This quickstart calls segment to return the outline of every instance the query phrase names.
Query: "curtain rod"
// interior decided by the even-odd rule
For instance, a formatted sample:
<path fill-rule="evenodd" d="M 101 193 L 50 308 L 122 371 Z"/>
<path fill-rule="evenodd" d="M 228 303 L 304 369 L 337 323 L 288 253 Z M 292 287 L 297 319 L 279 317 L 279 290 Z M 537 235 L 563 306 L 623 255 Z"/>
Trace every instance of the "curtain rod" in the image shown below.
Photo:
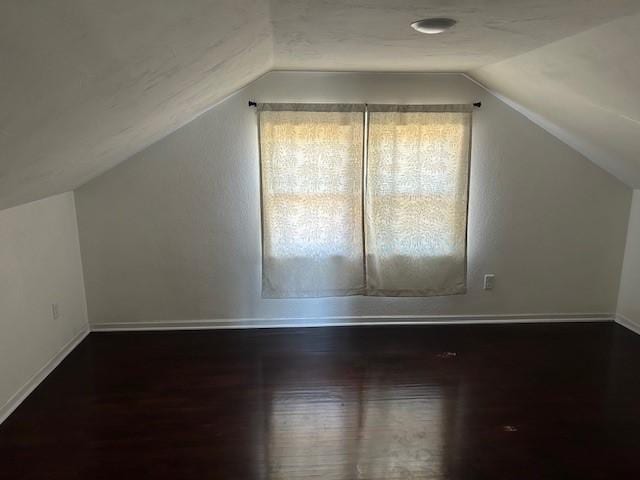
<path fill-rule="evenodd" d="M 248 106 L 251 107 L 257 107 L 257 102 L 253 101 L 249 100 L 251 101 L 248 101 Z M 480 102 L 475 102 L 472 104 L 474 107 L 479 108 L 482 106 L 482 102 L 478 101 Z"/>

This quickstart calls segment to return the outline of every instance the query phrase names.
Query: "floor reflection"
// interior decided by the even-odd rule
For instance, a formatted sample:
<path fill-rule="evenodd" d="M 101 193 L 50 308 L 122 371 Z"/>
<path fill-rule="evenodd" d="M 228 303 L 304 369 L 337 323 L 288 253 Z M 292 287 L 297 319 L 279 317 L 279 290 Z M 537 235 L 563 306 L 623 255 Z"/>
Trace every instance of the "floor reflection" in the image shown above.
<path fill-rule="evenodd" d="M 370 392 L 359 405 L 364 411 L 361 438 L 357 458 L 358 478 L 377 479 L 418 479 L 437 478 L 442 472 L 443 444 L 443 424 L 444 416 L 442 400 L 437 387 L 396 387 Z"/>
<path fill-rule="evenodd" d="M 302 478 L 342 479 L 353 478 L 353 467 L 352 460 L 355 450 L 355 440 L 358 435 L 358 402 L 354 400 L 353 395 L 343 389 L 329 389 L 280 391 L 274 393 L 271 406 L 268 454 L 268 471 L 270 480 L 288 480 Z"/>
<path fill-rule="evenodd" d="M 385 383 L 384 375 L 364 367 L 346 368 L 342 365 L 332 365 L 326 358 L 306 359 L 297 365 L 279 365 L 277 373 L 271 372 L 271 385 L 267 385 L 266 412 L 267 443 L 266 448 L 267 472 L 269 480 L 287 480 L 315 478 L 329 480 L 356 479 L 430 479 L 443 478 L 446 416 L 443 388 L 439 384 L 414 378 L 406 378 L 406 383 Z M 297 379 L 295 385 L 287 381 L 288 377 Z M 306 377 L 300 375 L 300 369 L 309 373 Z M 300 378 L 308 378 L 306 382 L 300 383 Z M 344 371 L 352 373 L 345 377 Z"/>

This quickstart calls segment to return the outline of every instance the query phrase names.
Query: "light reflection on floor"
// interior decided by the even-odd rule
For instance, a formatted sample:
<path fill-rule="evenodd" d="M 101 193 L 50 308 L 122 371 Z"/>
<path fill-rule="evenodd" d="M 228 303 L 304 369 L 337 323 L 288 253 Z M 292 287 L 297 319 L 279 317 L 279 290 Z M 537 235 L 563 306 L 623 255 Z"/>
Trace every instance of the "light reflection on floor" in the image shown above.
<path fill-rule="evenodd" d="M 330 365 L 324 375 L 319 375 L 319 364 L 314 364 L 313 385 L 296 386 L 283 384 L 274 389 L 267 402 L 267 471 L 269 480 L 288 480 L 315 478 L 327 480 L 360 479 L 427 479 L 442 478 L 443 470 L 445 412 L 443 408 L 442 393 L 438 385 L 405 384 L 399 385 L 369 384 L 359 390 L 341 383 L 339 378 L 332 378 Z"/>

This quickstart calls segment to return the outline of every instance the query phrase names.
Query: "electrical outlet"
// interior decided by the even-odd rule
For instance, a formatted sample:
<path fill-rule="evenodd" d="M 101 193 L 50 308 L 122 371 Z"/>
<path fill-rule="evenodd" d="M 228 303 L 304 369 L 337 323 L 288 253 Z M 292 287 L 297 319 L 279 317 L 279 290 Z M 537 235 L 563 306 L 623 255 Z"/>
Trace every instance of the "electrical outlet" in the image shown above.
<path fill-rule="evenodd" d="M 495 287 L 495 274 L 486 274 L 484 277 L 484 283 L 483 288 L 488 291 L 493 290 Z"/>
<path fill-rule="evenodd" d="M 52 316 L 54 320 L 57 320 L 59 318 L 60 314 L 59 310 L 59 306 L 57 303 L 53 303 L 51 307 L 52 311 Z"/>

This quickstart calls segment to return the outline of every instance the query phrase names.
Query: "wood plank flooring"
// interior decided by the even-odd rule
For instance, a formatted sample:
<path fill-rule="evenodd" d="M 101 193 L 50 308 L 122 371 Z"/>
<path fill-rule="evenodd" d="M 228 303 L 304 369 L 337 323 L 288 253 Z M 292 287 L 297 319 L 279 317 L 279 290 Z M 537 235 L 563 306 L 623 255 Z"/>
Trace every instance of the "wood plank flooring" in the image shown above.
<path fill-rule="evenodd" d="M 640 337 L 614 324 L 375 327 L 128 333 L 92 333 L 0 427 L 0 479 L 229 479 L 295 480 L 300 479 L 469 480 L 640 479 Z"/>

